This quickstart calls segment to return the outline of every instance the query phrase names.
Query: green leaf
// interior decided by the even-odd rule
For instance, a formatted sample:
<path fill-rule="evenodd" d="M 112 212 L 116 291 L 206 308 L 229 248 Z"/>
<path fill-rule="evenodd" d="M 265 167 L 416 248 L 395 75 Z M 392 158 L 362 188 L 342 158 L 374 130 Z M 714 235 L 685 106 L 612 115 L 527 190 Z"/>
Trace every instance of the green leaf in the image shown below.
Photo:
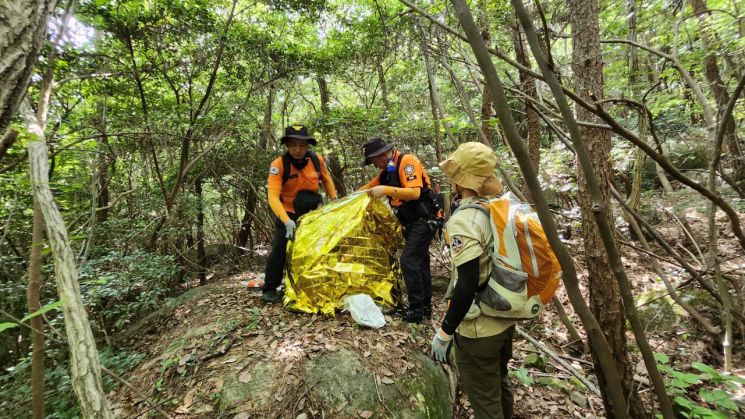
<path fill-rule="evenodd" d="M 691 367 L 701 372 L 709 374 L 713 376 L 717 376 L 721 374 L 715 369 L 705 364 L 699 362 L 695 362 L 691 364 Z"/>
<path fill-rule="evenodd" d="M 701 390 L 699 393 L 700 397 L 706 402 L 715 406 L 718 408 L 722 408 L 736 412 L 740 410 L 737 405 L 731 400 L 731 395 L 728 393 L 720 389 L 715 389 L 712 391 Z"/>
<path fill-rule="evenodd" d="M 1 332 L 7 329 L 8 329 L 19 326 L 18 325 L 18 324 L 14 322 L 2 322 L 4 323 L 0 323 L 0 332 Z"/>
<path fill-rule="evenodd" d="M 510 373 L 514 373 L 514 376 L 517 377 L 524 386 L 529 387 L 534 383 L 534 381 L 527 369 L 523 368 L 521 368 Z"/>
<path fill-rule="evenodd" d="M 702 376 L 697 374 L 686 373 L 680 372 L 676 370 L 672 370 L 671 374 L 676 380 L 680 380 L 685 382 L 691 385 L 694 384 L 700 384 Z"/>
<path fill-rule="evenodd" d="M 662 353 L 659 353 L 655 352 L 654 355 L 655 360 L 660 363 L 664 364 L 668 364 L 669 362 L 669 358 L 666 354 Z"/>
<path fill-rule="evenodd" d="M 674 403 L 680 406 L 689 410 L 693 408 L 695 405 L 692 401 L 687 398 L 679 396 L 674 398 Z"/>
<path fill-rule="evenodd" d="M 32 313 L 28 314 L 21 319 L 21 322 L 23 322 L 30 319 L 45 313 L 49 311 L 57 309 L 62 306 L 62 302 L 61 301 L 58 301 L 51 303 Z"/>

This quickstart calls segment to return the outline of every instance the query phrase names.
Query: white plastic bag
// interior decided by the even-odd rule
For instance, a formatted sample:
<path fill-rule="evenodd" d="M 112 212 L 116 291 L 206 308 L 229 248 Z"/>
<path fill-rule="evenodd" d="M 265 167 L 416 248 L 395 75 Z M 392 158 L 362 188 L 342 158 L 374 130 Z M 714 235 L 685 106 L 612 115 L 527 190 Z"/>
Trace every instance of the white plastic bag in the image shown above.
<path fill-rule="evenodd" d="M 344 297 L 344 303 L 345 307 L 350 313 L 355 321 L 361 325 L 373 328 L 378 328 L 383 327 L 386 323 L 384 316 L 380 308 L 375 303 L 369 295 L 365 294 L 356 294 Z"/>

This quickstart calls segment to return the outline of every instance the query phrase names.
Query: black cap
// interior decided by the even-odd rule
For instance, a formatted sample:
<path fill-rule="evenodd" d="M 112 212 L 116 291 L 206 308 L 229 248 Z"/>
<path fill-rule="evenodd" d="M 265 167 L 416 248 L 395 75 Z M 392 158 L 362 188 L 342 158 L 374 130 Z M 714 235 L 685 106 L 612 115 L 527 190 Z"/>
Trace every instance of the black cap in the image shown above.
<path fill-rule="evenodd" d="M 371 163 L 370 158 L 381 154 L 391 150 L 394 146 L 393 144 L 387 143 L 381 138 L 373 138 L 365 143 L 363 146 L 363 153 L 365 158 L 363 162 L 363 166 Z"/>
<path fill-rule="evenodd" d="M 288 139 L 294 139 L 307 140 L 310 144 L 315 146 L 317 143 L 315 139 L 308 134 L 308 130 L 306 126 L 302 125 L 290 125 L 285 128 L 285 134 L 280 140 L 281 144 L 286 144 Z"/>

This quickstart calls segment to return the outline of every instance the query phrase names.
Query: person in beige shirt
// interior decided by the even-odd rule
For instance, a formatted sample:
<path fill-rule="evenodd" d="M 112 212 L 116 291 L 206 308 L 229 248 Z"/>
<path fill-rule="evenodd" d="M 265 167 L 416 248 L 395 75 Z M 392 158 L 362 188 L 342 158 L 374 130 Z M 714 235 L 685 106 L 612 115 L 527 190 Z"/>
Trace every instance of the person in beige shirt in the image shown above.
<path fill-rule="evenodd" d="M 439 166 L 453 183 L 456 191 L 462 198 L 461 205 L 448 221 L 445 233 L 453 265 L 453 276 L 448 292 L 450 300 L 446 315 L 432 341 L 432 356 L 440 362 L 447 362 L 451 347 L 455 346 L 455 358 L 463 383 L 465 392 L 477 418 L 511 418 L 513 400 L 507 368 L 508 363 L 512 356 L 512 344 L 515 322 L 482 315 L 474 299 L 479 289 L 486 284 L 492 269 L 489 253 L 493 240 L 489 216 L 477 208 L 469 208 L 469 205 L 478 204 L 502 192 L 502 185 L 494 175 L 496 157 L 492 149 L 482 143 L 471 142 L 460 145 L 454 153 Z"/>

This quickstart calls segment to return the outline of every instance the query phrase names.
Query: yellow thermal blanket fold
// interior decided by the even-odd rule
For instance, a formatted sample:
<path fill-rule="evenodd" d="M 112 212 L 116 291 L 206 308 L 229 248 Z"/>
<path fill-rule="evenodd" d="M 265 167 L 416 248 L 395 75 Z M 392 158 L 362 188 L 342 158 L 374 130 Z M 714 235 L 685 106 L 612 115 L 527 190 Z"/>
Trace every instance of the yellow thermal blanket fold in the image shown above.
<path fill-rule="evenodd" d="M 378 304 L 390 307 L 395 306 L 392 291 L 396 278 L 393 265 L 396 253 L 403 245 L 403 236 L 400 224 L 386 202 L 380 198 L 371 199 L 366 193 L 358 193 L 335 201 L 307 214 L 300 218 L 294 241 L 288 243 L 287 255 L 288 265 L 285 280 L 284 304 L 288 309 L 310 313 L 321 313 L 334 316 L 335 310 L 343 308 L 343 296 L 361 293 L 370 295 Z"/>

